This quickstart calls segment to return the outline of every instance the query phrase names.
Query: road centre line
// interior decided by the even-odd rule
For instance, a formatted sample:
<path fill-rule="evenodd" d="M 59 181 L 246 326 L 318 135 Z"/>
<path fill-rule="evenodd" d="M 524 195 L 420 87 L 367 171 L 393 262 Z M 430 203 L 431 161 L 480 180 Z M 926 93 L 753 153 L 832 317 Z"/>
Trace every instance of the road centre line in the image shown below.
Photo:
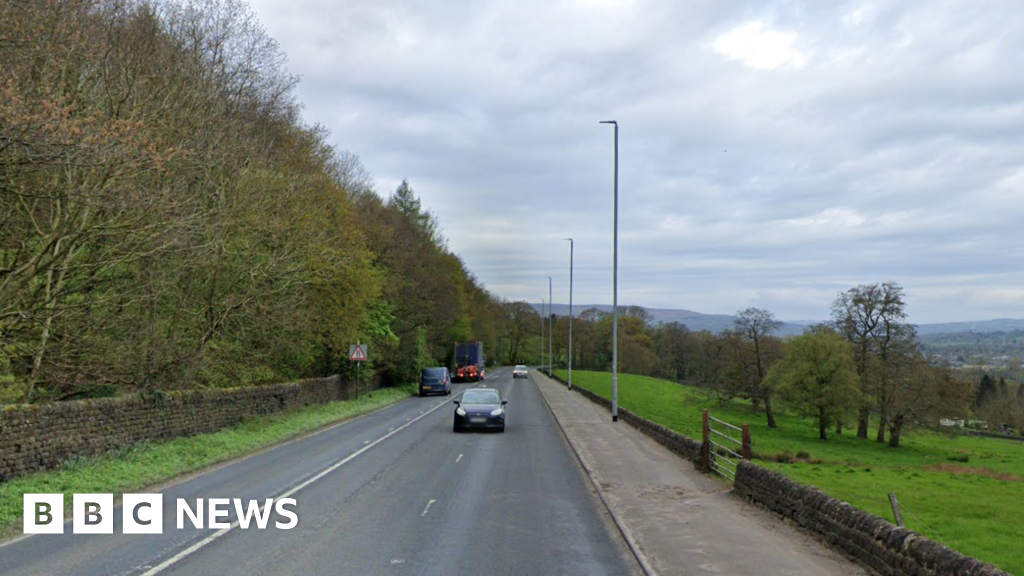
<path fill-rule="evenodd" d="M 408 422 L 396 428 L 392 427 L 386 434 L 366 445 L 342 460 L 330 466 L 319 473 L 282 494 L 271 499 L 271 505 L 277 500 L 291 496 L 336 470 L 388 438 L 396 434 L 454 399 L 450 398 L 440 403 Z M 236 519 L 228 528 L 223 528 L 190 546 L 161 563 L 138 575 L 140 576 L 155 576 L 238 527 L 239 523 Z M 429 510 L 430 503 L 436 500 L 432 500 L 427 506 Z"/>
<path fill-rule="evenodd" d="M 464 454 L 462 454 L 460 453 L 457 458 L 455 462 L 457 463 L 462 459 Z"/>

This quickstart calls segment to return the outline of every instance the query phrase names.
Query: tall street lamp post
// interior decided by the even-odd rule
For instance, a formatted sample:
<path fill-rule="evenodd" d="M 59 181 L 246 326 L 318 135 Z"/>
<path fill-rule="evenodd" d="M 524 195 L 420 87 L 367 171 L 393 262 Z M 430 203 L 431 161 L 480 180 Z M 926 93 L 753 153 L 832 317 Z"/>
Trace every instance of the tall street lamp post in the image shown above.
<path fill-rule="evenodd" d="M 573 260 L 574 244 L 572 238 L 564 238 L 570 242 L 570 280 L 569 303 L 569 314 L 568 319 L 569 323 L 568 336 L 568 389 L 572 390 L 572 361 L 573 357 L 572 340 L 572 326 L 573 316 L 572 312 L 573 292 Z"/>
<path fill-rule="evenodd" d="M 544 365 L 543 341 L 544 339 L 544 329 L 545 319 L 544 321 L 545 306 L 544 299 L 542 299 L 541 315 L 540 320 L 541 320 L 540 347 L 540 360 L 538 366 L 539 370 L 543 371 Z"/>
<path fill-rule="evenodd" d="M 618 220 L 618 125 L 616 120 L 598 122 L 604 124 L 612 124 L 614 128 L 614 219 L 613 242 L 613 329 L 612 334 L 613 338 L 612 379 L 612 422 L 618 421 L 617 382 L 617 359 L 618 353 L 617 344 L 617 254 Z"/>

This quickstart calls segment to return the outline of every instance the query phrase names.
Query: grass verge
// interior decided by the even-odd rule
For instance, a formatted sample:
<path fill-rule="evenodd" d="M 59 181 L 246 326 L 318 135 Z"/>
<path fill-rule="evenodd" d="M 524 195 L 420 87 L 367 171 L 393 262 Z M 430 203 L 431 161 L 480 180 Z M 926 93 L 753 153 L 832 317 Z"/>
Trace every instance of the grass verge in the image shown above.
<path fill-rule="evenodd" d="M 712 415 L 735 425 L 750 424 L 753 450 L 760 464 L 892 522 L 892 513 L 887 494 L 895 491 L 909 528 L 958 551 L 996 565 L 1013 574 L 1024 574 L 1024 472 L 1024 443 L 990 438 L 940 434 L 926 430 L 906 431 L 897 450 L 874 441 L 874 427 L 869 440 L 855 438 L 855 429 L 837 437 L 831 432 L 828 441 L 819 441 L 814 421 L 785 412 L 784 406 L 776 411 L 777 429 L 768 429 L 764 413 L 755 413 L 750 402 L 738 400 L 722 404 L 705 390 L 649 377 L 619 374 L 618 399 L 622 407 L 697 440 L 701 438 L 702 410 L 708 409 Z M 611 397 L 611 374 L 573 370 L 573 382 L 604 397 Z M 565 371 L 554 371 L 564 380 Z"/>
<path fill-rule="evenodd" d="M 33 474 L 0 484 L 0 539 L 7 539 L 21 533 L 23 493 L 65 493 L 65 510 L 70 510 L 72 493 L 114 493 L 117 500 L 122 493 L 136 491 L 212 465 L 236 458 L 313 431 L 326 425 L 367 413 L 397 402 L 417 393 L 414 386 L 376 390 L 355 400 L 308 406 L 272 415 L 255 417 L 236 426 L 213 433 L 173 439 L 162 443 L 139 443 L 101 456 L 76 458 L 66 462 L 57 470 Z"/>

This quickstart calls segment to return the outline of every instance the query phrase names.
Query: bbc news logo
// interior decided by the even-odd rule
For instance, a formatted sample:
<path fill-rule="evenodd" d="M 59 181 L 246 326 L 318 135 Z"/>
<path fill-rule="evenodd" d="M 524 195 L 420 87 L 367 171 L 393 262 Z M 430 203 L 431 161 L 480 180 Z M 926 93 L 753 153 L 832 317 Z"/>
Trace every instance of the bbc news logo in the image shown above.
<path fill-rule="evenodd" d="M 294 498 L 266 499 L 262 501 L 221 498 L 196 499 L 193 506 L 186 499 L 178 498 L 175 505 L 177 530 L 184 529 L 187 523 L 197 529 L 231 529 L 233 524 L 227 521 L 233 509 L 239 529 L 248 529 L 253 526 L 261 530 L 267 529 L 276 514 L 273 525 L 276 529 L 289 530 L 297 527 L 298 517 L 294 509 L 296 502 Z M 114 534 L 114 494 L 76 494 L 72 497 L 72 534 Z M 162 534 L 164 522 L 163 494 L 122 494 L 122 534 Z M 53 494 L 23 494 L 24 534 L 64 534 L 64 494 Z"/>

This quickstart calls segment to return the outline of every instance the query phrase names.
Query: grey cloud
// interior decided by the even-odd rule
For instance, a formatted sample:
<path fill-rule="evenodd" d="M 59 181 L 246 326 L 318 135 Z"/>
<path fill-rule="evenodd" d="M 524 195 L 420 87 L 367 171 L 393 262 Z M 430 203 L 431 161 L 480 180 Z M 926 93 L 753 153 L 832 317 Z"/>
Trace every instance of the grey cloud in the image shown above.
<path fill-rule="evenodd" d="M 299 91 L 308 119 L 328 126 L 338 147 L 358 153 L 386 195 L 405 177 L 435 213 L 454 249 L 491 290 L 510 299 L 540 300 L 549 274 L 566 286 L 568 251 L 561 237 L 577 238 L 576 301 L 610 303 L 612 131 L 597 120 L 620 121 L 620 301 L 728 314 L 749 305 L 765 306 L 785 318 L 824 318 L 836 293 L 858 283 L 896 280 L 905 286 L 916 322 L 1024 315 L 1015 233 L 1024 215 L 1020 194 L 1024 181 L 1024 14 L 1009 0 L 987 3 L 914 1 L 868 5 L 857 2 L 736 2 L 652 0 L 631 2 L 541 1 L 258 1 L 253 8 L 289 55 L 289 67 L 303 78 Z M 761 71 L 715 51 L 714 39 L 754 20 L 773 31 L 792 34 L 803 63 Z"/>

